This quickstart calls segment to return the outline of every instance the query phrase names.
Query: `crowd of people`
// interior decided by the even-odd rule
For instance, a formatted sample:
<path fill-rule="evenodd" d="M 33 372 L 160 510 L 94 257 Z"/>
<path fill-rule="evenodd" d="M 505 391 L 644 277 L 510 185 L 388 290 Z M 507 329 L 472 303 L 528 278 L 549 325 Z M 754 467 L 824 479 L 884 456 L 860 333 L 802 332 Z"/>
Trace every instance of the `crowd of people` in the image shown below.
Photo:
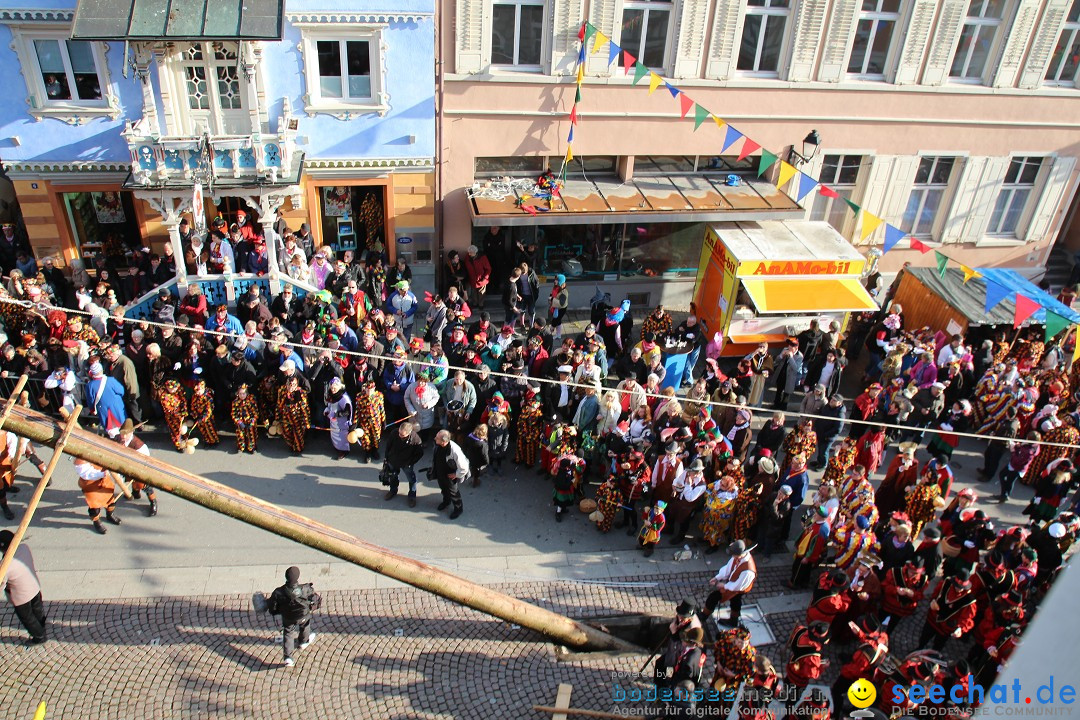
<path fill-rule="evenodd" d="M 715 640 L 715 684 L 773 686 L 780 675 L 756 659 L 739 620 L 742 599 L 757 577 L 750 549 L 760 556 L 783 552 L 796 529 L 790 587 L 814 590 L 807 618 L 790 639 L 785 681 L 796 688 L 820 680 L 826 668 L 820 654 L 826 642 L 855 642 L 857 649 L 839 673 L 844 683 L 882 666 L 889 635 L 926 600 L 931 608 L 919 645 L 940 648 L 956 637 L 971 649 L 953 662 L 924 654 L 889 666 L 889 679 L 907 685 L 968 669 L 991 674 L 1005 659 L 1079 533 L 1074 455 L 1080 432 L 1075 391 L 1080 380 L 1062 348 L 1036 333 L 966 337 L 906 326 L 902 309 L 885 297 L 882 311 L 822 331 L 815 322 L 775 352 L 764 344 L 730 363 L 720 356 L 724 338 L 706 333 L 693 312 L 677 323 L 662 305 L 644 312 L 600 292 L 593 300 L 591 321 L 579 334 L 564 331 L 569 292 L 561 274 L 543 291 L 535 273 L 535 247 L 492 263 L 481 246 L 450 254 L 439 292 L 416 298 L 408 265 L 377 252 L 337 254 L 283 228 L 279 252 L 295 280 L 315 287 L 302 295 L 289 282 L 272 298 L 252 282 L 233 307 L 209 304 L 195 282 L 179 297 L 163 288 L 146 319 L 127 319 L 106 271 L 70 278 L 50 263 L 34 275 L 10 273 L 0 304 L 7 341 L 0 349 L 0 383 L 7 395 L 20 375 L 30 375 L 33 406 L 62 416 L 81 403 L 106 434 L 130 446 L 139 423 L 158 422 L 181 454 L 220 444 L 222 428 L 232 431 L 237 453 L 257 453 L 260 444 L 279 441 L 299 456 L 314 428 L 327 430 L 335 458 L 379 463 L 388 502 L 397 496 L 402 473 L 408 482 L 407 504 L 417 506 L 417 464 L 432 451 L 430 471 L 452 520 L 464 513 L 460 484 L 528 470 L 550 479 L 554 522 L 581 507 L 602 534 L 621 528 L 647 556 L 665 539 L 673 546 L 695 541 L 707 554 L 728 547 L 733 556 L 715 582 L 702 614 L 729 603 L 732 629 Z M 228 230 L 218 221 L 205 241 L 183 228 L 185 258 L 194 272 L 245 263 L 255 277 L 265 272 L 263 239 L 242 220 Z M 953 492 L 952 454 L 965 431 L 989 436 L 980 475 L 994 493 Z M 117 525 L 110 475 L 84 460 L 78 470 L 95 528 L 104 533 L 99 510 Z M 1005 503 L 1018 482 L 1036 487 L 1026 526 L 1000 527 L 987 515 L 985 495 Z M 700 621 L 693 611 L 672 635 L 675 642 L 701 646 Z M 501 275 L 502 323 L 484 309 L 489 285 Z M 148 254 L 149 282 L 168 275 L 175 258 Z M 675 349 L 688 357 L 685 368 L 668 378 L 668 358 Z M 13 471 L 0 486 L 1 508 L 13 488 Z M 865 375 L 851 378 L 853 363 L 866 353 Z M 863 387 L 849 403 L 841 387 Z"/>

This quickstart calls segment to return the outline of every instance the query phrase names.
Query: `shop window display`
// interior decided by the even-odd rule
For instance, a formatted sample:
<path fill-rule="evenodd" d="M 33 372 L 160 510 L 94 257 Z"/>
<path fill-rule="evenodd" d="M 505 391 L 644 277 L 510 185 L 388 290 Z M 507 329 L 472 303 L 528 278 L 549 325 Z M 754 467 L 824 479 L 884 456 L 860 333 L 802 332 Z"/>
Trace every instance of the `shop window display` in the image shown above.
<path fill-rule="evenodd" d="M 323 242 L 337 251 L 352 250 L 360 257 L 366 257 L 369 252 L 386 256 L 384 188 L 380 186 L 325 186 L 319 188 L 322 236 Z"/>

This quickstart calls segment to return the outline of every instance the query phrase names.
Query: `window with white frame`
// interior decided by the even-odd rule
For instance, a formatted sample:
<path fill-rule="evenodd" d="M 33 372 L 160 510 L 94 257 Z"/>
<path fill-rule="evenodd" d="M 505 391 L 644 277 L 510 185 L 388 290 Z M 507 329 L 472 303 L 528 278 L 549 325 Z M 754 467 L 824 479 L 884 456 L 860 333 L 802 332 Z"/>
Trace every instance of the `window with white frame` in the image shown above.
<path fill-rule="evenodd" d="M 997 41 L 999 31 L 1002 25 L 1006 0 L 971 0 L 950 71 L 950 78 L 954 80 L 978 82 L 982 80 Z"/>
<path fill-rule="evenodd" d="M 388 99 L 382 87 L 382 26 L 353 23 L 314 24 L 298 23 L 301 30 L 306 89 L 305 109 L 308 114 L 327 113 L 346 118 L 352 115 L 371 112 L 385 113 L 388 108 Z"/>
<path fill-rule="evenodd" d="M 669 57 L 668 51 L 670 31 L 672 26 L 673 2 L 661 0 L 624 0 L 620 33 L 620 46 L 632 54 L 644 65 L 651 68 L 663 69 L 668 65 Z"/>
<path fill-rule="evenodd" d="M 492 7 L 491 40 L 491 65 L 521 67 L 532 69 L 541 67 L 544 25 L 545 4 L 542 0 L 516 0 L 512 2 L 495 2 Z"/>
<path fill-rule="evenodd" d="M 1045 83 L 1051 85 L 1076 86 L 1078 79 L 1078 68 L 1080 68 L 1080 0 L 1074 0 L 1061 31 L 1045 75 Z"/>
<path fill-rule="evenodd" d="M 748 0 L 736 70 L 743 72 L 774 76 L 778 74 L 790 10 L 790 0 Z"/>
<path fill-rule="evenodd" d="M 949 185 L 956 158 L 952 157 L 921 157 L 915 179 L 902 220 L 901 228 L 905 233 L 918 237 L 927 238 L 931 237 Z"/>
<path fill-rule="evenodd" d="M 98 43 L 70 40 L 70 27 L 43 28 L 11 26 L 14 46 L 22 67 L 32 108 L 31 114 L 37 116 L 65 116 L 71 120 L 85 115 L 118 114 L 116 100 L 111 92 L 106 67 L 104 47 Z"/>
<path fill-rule="evenodd" d="M 987 236 L 1018 238 L 1018 230 L 1032 195 L 1043 161 L 1042 157 L 1017 157 L 1012 159 L 995 203 L 987 231 Z"/>
<path fill-rule="evenodd" d="M 847 71 L 850 74 L 868 79 L 883 79 L 887 70 L 890 51 L 900 12 L 900 0 L 863 0 Z"/>
<path fill-rule="evenodd" d="M 858 155 L 826 154 L 823 159 L 822 169 L 819 178 L 820 183 L 827 186 L 841 194 L 838 198 L 827 196 L 819 193 L 814 200 L 810 215 L 811 220 L 829 222 L 838 232 L 842 232 L 848 216 L 848 206 L 844 198 L 850 199 L 857 185 L 860 168 L 864 157 Z"/>

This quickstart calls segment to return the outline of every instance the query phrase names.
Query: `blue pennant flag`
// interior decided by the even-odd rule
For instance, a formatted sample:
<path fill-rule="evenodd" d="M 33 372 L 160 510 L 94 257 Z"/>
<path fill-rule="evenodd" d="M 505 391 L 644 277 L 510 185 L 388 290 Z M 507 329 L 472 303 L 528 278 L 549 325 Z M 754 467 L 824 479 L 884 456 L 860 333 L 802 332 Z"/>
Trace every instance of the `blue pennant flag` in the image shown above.
<path fill-rule="evenodd" d="M 896 244 L 906 235 L 903 231 L 896 227 L 886 223 L 885 241 L 884 242 L 883 252 L 887 253 L 896 246 Z"/>
<path fill-rule="evenodd" d="M 988 279 L 985 279 L 986 290 L 985 307 L 985 311 L 988 315 L 993 308 L 1008 297 L 1013 291 L 1006 287 Z"/>
<path fill-rule="evenodd" d="M 574 134 L 574 127 L 575 126 L 571 125 L 568 136 L 567 141 L 567 143 L 571 143 L 573 142 Z"/>
<path fill-rule="evenodd" d="M 615 63 L 621 53 L 621 48 L 613 42 L 609 42 L 609 58 L 608 65 Z"/>
<path fill-rule="evenodd" d="M 811 192 L 819 183 L 812 177 L 800 171 L 800 175 L 796 201 L 801 203 L 805 196 Z"/>
<path fill-rule="evenodd" d="M 669 83 L 665 81 L 665 85 L 673 98 L 677 98 L 680 93 L 680 90 Z"/>
<path fill-rule="evenodd" d="M 741 138 L 744 136 L 732 126 L 728 124 L 725 129 L 726 131 L 724 143 L 721 151 L 725 151 Z"/>
<path fill-rule="evenodd" d="M 586 55 L 585 44 L 583 43 L 579 51 L 578 58 L 578 63 L 584 63 L 586 59 Z"/>

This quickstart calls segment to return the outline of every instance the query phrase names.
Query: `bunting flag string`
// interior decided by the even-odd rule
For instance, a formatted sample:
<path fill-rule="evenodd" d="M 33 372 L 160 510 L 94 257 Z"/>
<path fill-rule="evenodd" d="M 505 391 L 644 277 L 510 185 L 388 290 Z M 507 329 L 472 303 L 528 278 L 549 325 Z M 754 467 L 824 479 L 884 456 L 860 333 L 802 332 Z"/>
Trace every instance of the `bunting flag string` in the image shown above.
<path fill-rule="evenodd" d="M 620 47 L 591 23 L 587 21 L 580 26 L 577 36 L 580 45 L 577 57 L 575 98 L 569 115 L 570 124 L 562 176 L 565 181 L 566 168 L 574 157 L 572 147 L 579 118 L 578 107 L 582 99 L 581 89 L 586 61 L 586 50 L 591 41 L 591 54 L 597 54 L 606 43 L 608 67 L 621 60 L 624 75 L 629 76 L 633 69 L 632 85 L 637 86 L 648 76 L 650 97 L 663 84 L 673 99 L 678 99 L 681 119 L 687 118 L 692 109 L 695 133 L 710 117 L 724 134 L 721 152 L 726 152 L 739 141 L 744 141 L 736 161 L 740 163 L 760 151 L 756 167 L 757 177 L 763 177 L 779 164 L 774 183 L 778 189 L 783 189 L 800 204 L 815 189 L 824 197 L 844 201 L 860 224 L 860 239 L 865 242 L 880 226 L 885 225 L 883 252 L 888 254 L 906 237 L 910 248 L 924 255 L 934 250 L 937 274 L 944 279 L 949 263 L 957 265 L 962 273 L 964 285 L 974 278 L 983 278 L 986 289 L 984 308 L 987 314 L 1010 296 L 1014 296 L 1014 326 L 1018 328 L 1040 309 L 1045 308 L 1045 339 L 1047 343 L 1064 331 L 1074 327 L 1073 321 L 1045 304 L 983 276 L 978 270 L 955 260 L 861 206 L 780 157 L 740 131 L 642 63 L 629 52 Z M 1071 362 L 1080 361 L 1080 342 L 1076 342 Z"/>

